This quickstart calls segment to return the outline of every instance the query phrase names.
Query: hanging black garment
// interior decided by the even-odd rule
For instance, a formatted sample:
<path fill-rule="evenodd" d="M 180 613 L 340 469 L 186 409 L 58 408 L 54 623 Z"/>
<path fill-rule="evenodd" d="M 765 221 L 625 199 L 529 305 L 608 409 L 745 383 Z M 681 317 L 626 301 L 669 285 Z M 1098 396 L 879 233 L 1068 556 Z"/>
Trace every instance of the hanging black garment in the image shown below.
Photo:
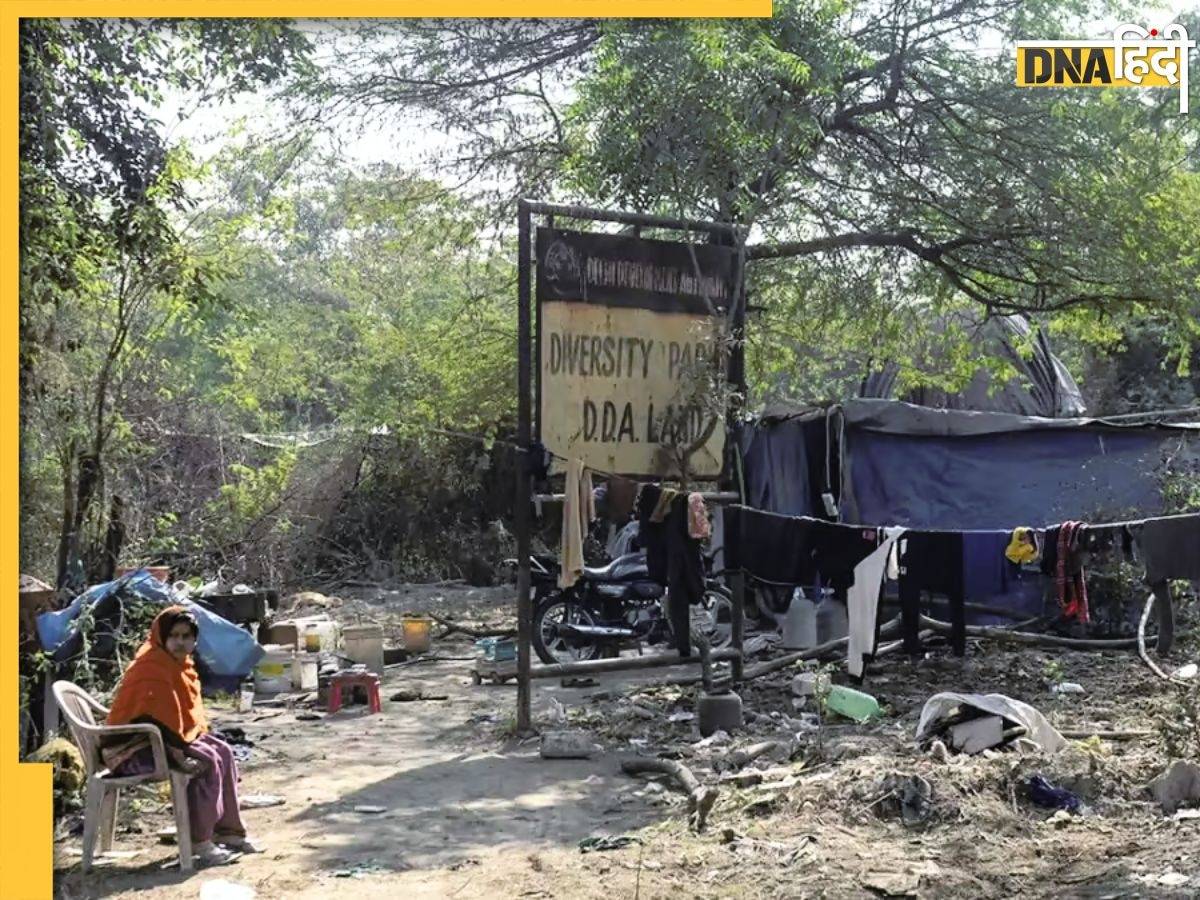
<path fill-rule="evenodd" d="M 966 625 L 963 580 L 963 537 L 961 532 L 923 531 L 908 531 L 901 539 L 903 552 L 899 559 L 899 591 L 901 606 L 903 649 L 909 654 L 918 654 L 922 650 L 919 634 L 922 591 L 945 596 L 949 602 L 951 623 L 951 646 L 957 656 L 965 655 Z"/>
<path fill-rule="evenodd" d="M 766 512 L 734 504 L 724 510 L 723 521 L 727 569 L 741 570 L 762 581 L 781 586 L 810 585 L 817 575 L 810 538 L 815 520 Z"/>
<path fill-rule="evenodd" d="M 1140 554 L 1145 564 L 1147 582 L 1152 585 L 1165 579 L 1200 580 L 1200 513 L 1148 519 L 1138 523 L 1130 523 L 1129 529 L 1137 543 Z"/>
<path fill-rule="evenodd" d="M 658 485 L 643 484 L 637 498 L 636 507 L 639 523 L 639 542 L 646 552 L 646 560 L 649 578 L 665 586 L 667 582 L 667 547 L 663 523 L 650 521 L 661 494 L 661 489 Z"/>
<path fill-rule="evenodd" d="M 690 606 L 703 600 L 705 580 L 700 541 L 691 537 L 688 531 L 688 508 L 686 495 L 681 494 L 672 501 L 667 515 L 661 523 L 650 520 L 661 494 L 661 488 L 653 485 L 644 485 L 638 499 L 640 535 L 647 552 L 647 566 L 649 577 L 667 587 L 667 611 L 675 638 L 676 648 L 682 657 L 690 656 Z"/>
<path fill-rule="evenodd" d="M 809 586 L 818 578 L 842 594 L 854 582 L 853 569 L 878 546 L 877 529 L 838 524 L 805 517 L 786 516 L 738 506 L 729 506 L 724 511 L 726 562 L 728 568 L 742 570 L 756 578 L 773 584 L 789 586 Z"/>

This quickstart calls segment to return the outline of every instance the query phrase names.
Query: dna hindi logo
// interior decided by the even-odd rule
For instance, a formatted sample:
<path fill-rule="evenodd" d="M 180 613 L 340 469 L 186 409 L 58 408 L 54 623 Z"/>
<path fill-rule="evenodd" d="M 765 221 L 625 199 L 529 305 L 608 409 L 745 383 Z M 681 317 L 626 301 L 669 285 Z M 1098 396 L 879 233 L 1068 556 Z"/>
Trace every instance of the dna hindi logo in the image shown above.
<path fill-rule="evenodd" d="M 1129 24 L 1119 26 L 1108 41 L 1023 41 L 1016 44 L 1016 84 L 1020 87 L 1156 87 L 1177 89 L 1179 94 L 1179 113 L 1188 113 L 1188 68 L 1190 51 L 1196 47 L 1196 41 L 1190 40 L 1183 25 L 1174 23 L 1160 30 Z"/>

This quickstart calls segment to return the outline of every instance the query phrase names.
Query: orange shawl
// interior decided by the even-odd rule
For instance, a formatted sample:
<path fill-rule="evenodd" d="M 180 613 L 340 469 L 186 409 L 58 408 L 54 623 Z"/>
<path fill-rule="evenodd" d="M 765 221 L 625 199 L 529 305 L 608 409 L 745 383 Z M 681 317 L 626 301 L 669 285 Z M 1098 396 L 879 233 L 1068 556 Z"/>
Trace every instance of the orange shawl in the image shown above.
<path fill-rule="evenodd" d="M 172 606 L 163 610 L 152 623 L 148 637 L 138 651 L 119 684 L 107 721 L 110 726 L 128 724 L 143 716 L 149 716 L 190 744 L 209 729 L 202 703 L 199 676 L 190 656 L 180 663 L 166 650 L 164 629 L 173 626 L 175 618 L 187 611 L 181 606 Z"/>

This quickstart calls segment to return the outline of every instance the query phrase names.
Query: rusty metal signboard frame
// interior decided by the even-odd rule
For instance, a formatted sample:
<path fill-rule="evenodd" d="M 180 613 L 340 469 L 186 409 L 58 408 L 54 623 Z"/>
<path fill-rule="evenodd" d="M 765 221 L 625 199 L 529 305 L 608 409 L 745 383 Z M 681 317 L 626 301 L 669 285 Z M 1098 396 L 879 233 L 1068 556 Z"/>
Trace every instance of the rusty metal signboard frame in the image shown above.
<path fill-rule="evenodd" d="M 524 464 L 518 466 L 515 510 L 518 568 L 518 731 L 530 731 L 532 606 L 530 568 L 532 479 L 530 446 L 543 438 L 543 382 L 547 375 L 572 378 L 583 372 L 596 375 L 607 400 L 582 396 L 569 399 L 580 422 L 561 440 L 587 440 L 589 427 L 618 447 L 628 439 L 628 449 L 654 443 L 662 426 L 649 405 L 638 409 L 635 386 L 619 397 L 616 378 L 644 379 L 643 395 L 656 389 L 651 370 L 677 380 L 686 361 L 693 365 L 707 342 L 703 335 L 693 341 L 683 329 L 687 319 L 728 317 L 733 338 L 724 375 L 728 383 L 744 392 L 744 233 L 732 224 L 681 219 L 521 200 L 518 206 L 518 439 Z M 556 228 L 556 219 L 613 222 L 633 227 L 634 235 L 599 234 Z M 613 474 L 661 476 L 662 472 L 634 453 L 613 458 Z M 639 235 L 642 227 L 711 236 L 708 244 L 647 240 Z M 742 591 L 735 583 L 733 667 L 735 680 L 741 673 Z M 613 334 L 612 317 L 622 317 L 622 310 L 634 315 L 633 330 L 667 322 L 676 330 L 657 335 L 632 333 L 627 319 L 625 334 Z M 534 252 L 533 216 L 545 217 L 545 225 L 537 230 L 537 256 Z M 557 345 L 544 329 L 546 323 L 559 326 Z M 546 302 L 552 311 L 553 324 L 542 321 Z M 537 265 L 537 301 L 535 305 L 533 267 Z M 571 380 L 555 383 L 555 390 L 571 386 Z M 718 470 L 697 473 L 710 478 L 721 474 Z M 602 326 L 595 321 L 597 315 L 608 315 Z M 689 421 L 684 414 L 679 425 L 686 430 Z M 558 354 L 557 359 L 543 359 L 543 353 Z M 628 668 L 638 667 L 638 660 L 629 660 Z M 726 426 L 718 424 L 721 442 Z"/>

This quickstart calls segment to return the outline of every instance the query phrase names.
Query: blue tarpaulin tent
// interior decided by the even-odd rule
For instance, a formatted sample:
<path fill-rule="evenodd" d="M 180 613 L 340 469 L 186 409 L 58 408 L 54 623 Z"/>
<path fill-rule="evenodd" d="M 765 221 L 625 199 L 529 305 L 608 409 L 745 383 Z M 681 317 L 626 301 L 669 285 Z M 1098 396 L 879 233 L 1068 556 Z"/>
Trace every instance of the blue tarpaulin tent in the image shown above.
<path fill-rule="evenodd" d="M 203 668 L 211 675 L 226 679 L 247 676 L 265 653 L 249 633 L 200 605 L 177 598 L 172 589 L 158 581 L 149 571 L 143 569 L 116 580 L 91 587 L 62 610 L 43 613 L 36 620 L 38 635 L 43 649 L 54 654 L 56 661 L 64 661 L 79 651 L 73 646 L 80 614 L 87 607 L 93 608 L 126 592 L 145 600 L 165 606 L 173 603 L 184 606 L 196 616 L 200 626 L 196 654 Z"/>
<path fill-rule="evenodd" d="M 825 515 L 819 496 L 826 491 L 837 497 L 841 521 L 874 525 L 898 525 L 937 529 L 988 529 L 1051 525 L 1069 519 L 1100 521 L 1160 514 L 1163 510 L 1161 475 L 1167 459 L 1177 463 L 1200 459 L 1200 421 L 1173 422 L 1148 416 L 1056 419 L 1002 413 L 933 409 L 895 401 L 862 399 L 824 410 L 772 407 L 757 421 L 743 426 L 738 440 L 748 505 L 790 515 Z"/>
<path fill-rule="evenodd" d="M 1195 465 L 1200 457 L 1200 412 L 1107 418 L 1047 418 L 1006 413 L 935 409 L 890 400 L 860 399 L 826 409 L 772 406 L 756 421 L 744 424 L 736 438 L 748 506 L 782 514 L 834 518 L 844 522 L 876 526 L 899 525 L 921 529 L 974 531 L 1048 526 L 1072 519 L 1099 523 L 1155 516 L 1163 513 L 1162 476 L 1166 462 Z M 1000 597 L 971 599 L 1032 614 L 1041 612 L 1041 584 L 1032 576 Z M 837 516 L 829 516 L 822 494 L 837 501 Z M 991 617 L 970 616 L 975 621 L 989 622 Z"/>

